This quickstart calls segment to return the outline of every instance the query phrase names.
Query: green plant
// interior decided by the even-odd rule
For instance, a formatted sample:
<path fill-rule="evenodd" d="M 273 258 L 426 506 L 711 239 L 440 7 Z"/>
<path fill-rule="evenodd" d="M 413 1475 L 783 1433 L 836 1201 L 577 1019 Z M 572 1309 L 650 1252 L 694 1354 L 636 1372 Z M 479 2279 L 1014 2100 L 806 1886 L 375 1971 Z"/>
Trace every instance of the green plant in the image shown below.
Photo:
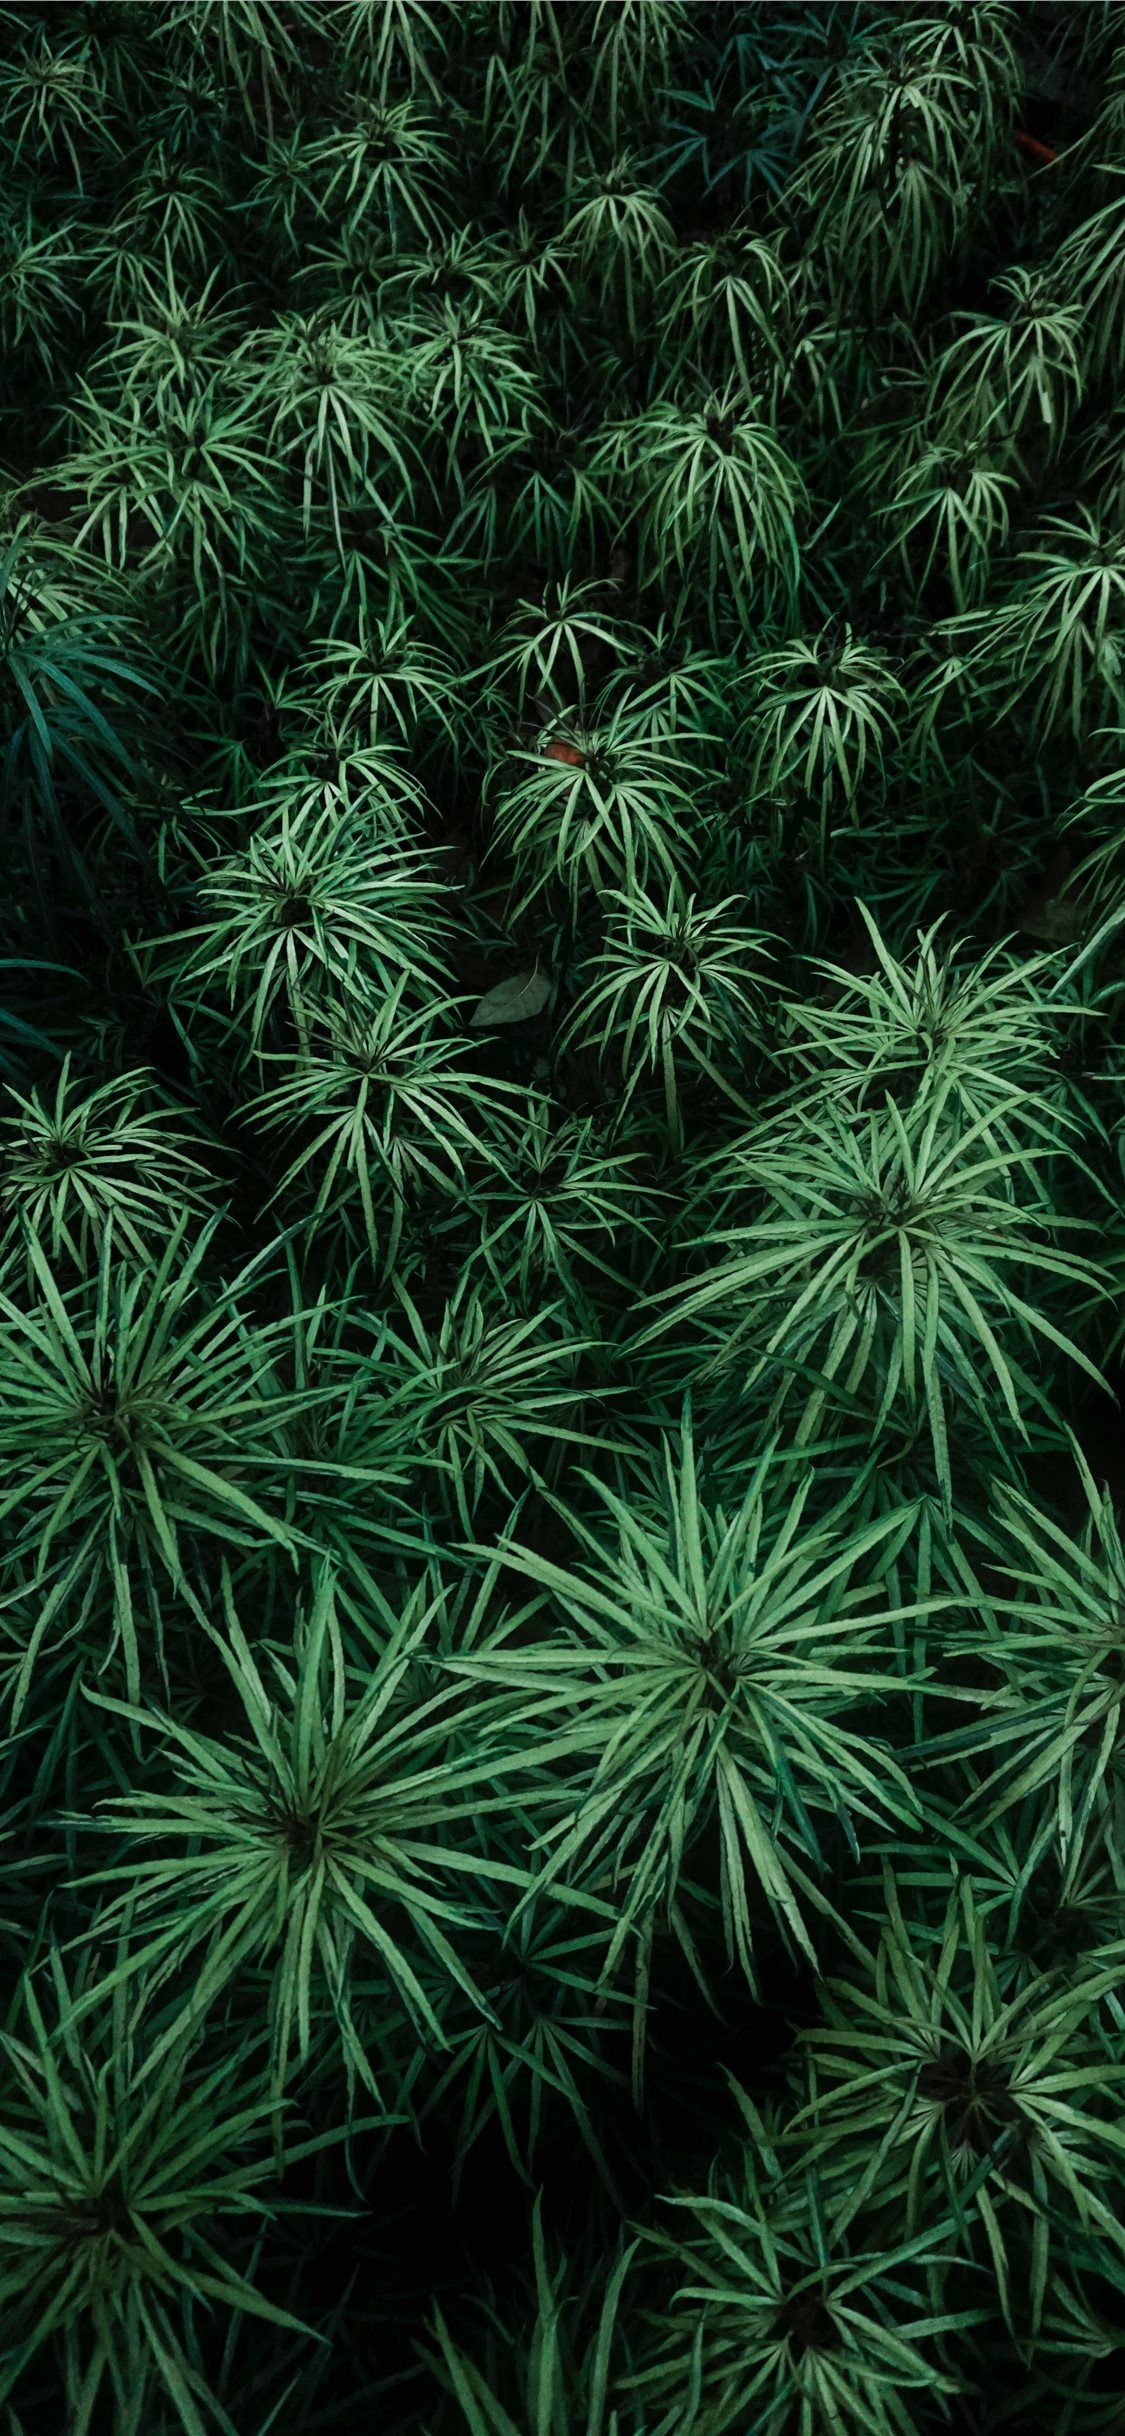
<path fill-rule="evenodd" d="M 774 652 L 752 656 L 745 676 L 752 707 L 746 720 L 753 786 L 768 797 L 797 789 L 816 804 L 825 837 L 833 815 L 852 814 L 866 778 L 868 796 L 883 773 L 884 752 L 905 706 L 905 695 L 884 654 L 854 640 L 848 627 L 841 633 L 830 629 L 815 640 L 790 642 Z"/>
<path fill-rule="evenodd" d="M 735 654 L 699 646 L 667 613 L 662 613 L 654 626 L 633 628 L 628 638 L 619 638 L 619 671 L 607 690 L 630 708 L 640 727 L 656 741 L 674 741 L 677 734 L 690 736 L 701 768 L 713 774 L 724 766 L 731 748 L 737 720 L 737 664 Z"/>
<path fill-rule="evenodd" d="M 166 405 L 201 393 L 219 377 L 244 331 L 244 314 L 239 302 L 231 297 L 221 266 L 214 266 L 198 288 L 190 277 L 179 276 L 169 248 L 162 266 L 164 276 L 146 279 L 135 297 L 132 310 L 116 322 L 103 374 L 110 397 L 121 387 L 138 397 L 159 416 Z"/>
<path fill-rule="evenodd" d="M 848 2230 L 846 2209 L 831 2212 L 815 2182 L 780 2155 L 754 2103 L 737 2093 L 746 2125 L 741 2152 L 733 2170 L 715 2173 L 709 2190 L 676 2198 L 687 2219 L 685 2232 L 663 2236 L 678 2282 L 670 2323 L 659 2328 L 661 2357 L 641 2372 L 640 2383 L 663 2427 L 677 2425 L 679 2396 L 690 2396 L 694 2420 L 719 2436 L 742 2425 L 747 2402 L 756 2407 L 756 2424 L 770 2436 L 790 2427 L 808 2436 L 827 2423 L 847 2436 L 916 2436 L 934 2401 L 944 2418 L 960 2381 L 942 2366 L 942 2337 L 975 2324 L 978 2311 L 934 2308 L 923 2295 L 924 2271 L 942 2260 L 943 2224 L 917 2238 L 864 2248 Z"/>
<path fill-rule="evenodd" d="M 1124 867 L 1122 861 L 1122 0 L 926 0 L 458 0 L 12 0 L 0 44 L 0 1940 L 0 2419 L 4 2436 L 459 2436 L 1120 2436 L 1124 1857 L 1120 1685 Z"/>
<path fill-rule="evenodd" d="M 843 294 L 856 289 L 875 315 L 894 303 L 915 310 L 971 227 L 982 146 L 990 139 L 976 118 L 981 76 L 948 42 L 935 47 L 933 23 L 920 16 L 893 37 L 881 56 L 862 57 L 840 77 L 816 118 L 802 177 L 813 214 L 813 242 L 827 254 L 832 278 Z M 1010 78 L 1010 52 L 1000 73 Z"/>
<path fill-rule="evenodd" d="M 65 462 L 65 479 L 84 504 L 76 538 L 79 548 L 92 541 L 111 567 L 139 575 L 173 602 L 173 632 L 181 646 L 198 652 L 209 675 L 230 664 L 244 674 L 249 655 L 253 583 L 262 578 L 268 530 L 265 509 L 271 491 L 263 476 L 259 431 L 244 403 L 231 401 L 221 376 L 194 395 L 168 398 L 158 418 L 148 421 L 134 398 L 108 410 L 89 392 L 80 409 L 83 440 Z"/>
<path fill-rule="evenodd" d="M 594 461 L 595 473 L 635 502 L 640 517 L 642 558 L 653 579 L 701 583 L 713 633 L 729 622 L 745 627 L 757 622 L 763 608 L 787 607 L 794 599 L 800 568 L 798 533 L 806 505 L 805 481 L 756 400 L 748 400 L 736 381 L 719 393 L 694 399 L 661 401 L 604 433 Z"/>
<path fill-rule="evenodd" d="M 193 1979 L 156 2053 L 174 2046 L 184 2026 L 199 2027 L 229 1980 L 248 1964 L 269 1964 L 273 2083 L 280 2094 L 293 2060 L 308 2061 L 319 2013 L 328 2005 L 351 2081 L 381 2104 L 377 2081 L 353 2020 L 349 1981 L 356 1947 L 375 1960 L 388 1986 L 406 2006 L 416 2036 L 441 2046 L 442 2027 L 418 1974 L 422 1955 L 473 2001 L 487 2005 L 458 1956 L 456 1938 L 471 1918 L 457 1891 L 523 1882 L 519 1872 L 487 1855 L 478 1833 L 450 1834 L 454 1821 L 476 1821 L 504 1804 L 495 1757 L 473 1755 L 473 1709 L 424 1657 L 427 1605 L 416 1599 L 395 1624 L 361 1684 L 346 1658 L 330 1567 L 321 1566 L 306 1611 L 297 1618 L 291 1652 L 278 1652 L 264 1675 L 237 1619 L 226 1578 L 220 1649 L 238 1696 L 240 1733 L 220 1741 L 143 1711 L 128 1712 L 140 1729 L 158 1730 L 174 1759 L 177 1785 L 165 1793 L 121 1797 L 112 1808 L 112 1827 L 138 1848 L 128 1864 L 98 1876 L 127 1881 L 108 1918 L 126 1921 L 140 1943 L 106 1985 L 124 1985 L 137 1969 L 173 1984 L 191 1958 Z"/>
<path fill-rule="evenodd" d="M 604 113 L 610 140 L 616 145 L 626 121 L 626 109 L 643 124 L 652 90 L 668 78 L 677 49 L 689 32 L 689 22 L 684 0 L 675 0 L 655 15 L 639 0 L 624 0 L 624 6 L 610 6 L 608 0 L 594 0 L 590 29 L 590 107 L 599 117 Z"/>
<path fill-rule="evenodd" d="M 389 735 L 393 743 L 424 752 L 427 730 L 436 729 L 455 750 L 460 740 L 456 673 L 447 656 L 423 638 L 414 619 L 400 613 L 372 622 L 356 639 L 335 636 L 305 661 L 283 699 L 287 714 L 324 722 L 334 731 L 359 736 L 374 746 Z"/>
<path fill-rule="evenodd" d="M 600 1278 L 619 1279 L 620 1262 L 639 1247 L 643 1258 L 658 1241 L 659 1194 L 648 1181 L 637 1149 L 609 1149 L 597 1120 L 565 1115 L 544 1094 L 514 1108 L 496 1126 L 495 1163 L 474 1179 L 468 1198 L 479 1228 L 479 1260 L 503 1291 L 531 1305 L 545 1292 L 561 1288 L 577 1302 L 585 1285 Z"/>
<path fill-rule="evenodd" d="M 461 1191 L 467 1165 L 481 1149 L 477 1125 L 483 1114 L 504 1105 L 504 1089 L 466 1067 L 466 1045 L 451 1034 L 440 1001 L 407 1012 L 408 972 L 403 972 L 374 1007 L 329 1005 L 312 1022 L 307 1043 L 285 1061 L 289 1072 L 252 1104 L 250 1113 L 266 1131 L 298 1136 L 302 1144 L 277 1189 L 277 1200 L 292 1210 L 294 1186 L 321 1176 L 310 1207 L 314 1218 L 340 1214 L 350 1235 L 353 1227 L 352 1203 L 358 1203 L 359 1235 L 376 1261 L 393 1264 L 409 1202 L 420 1189 L 443 1196 Z"/>
<path fill-rule="evenodd" d="M 927 415 L 939 436 L 953 432 L 973 440 L 990 439 L 1004 451 L 1033 432 L 1044 440 L 1048 455 L 1057 454 L 1065 439 L 1069 419 L 1083 392 L 1080 356 L 1081 318 L 1079 307 L 1065 303 L 1039 273 L 1019 269 L 997 276 L 994 284 L 1000 308 L 994 318 L 977 317 L 953 338 L 932 366 L 927 393 Z"/>
<path fill-rule="evenodd" d="M 403 333 L 405 382 L 412 411 L 440 441 L 441 473 L 464 493 L 463 465 L 478 458 L 490 462 L 527 439 L 543 420 L 537 380 L 523 341 L 501 327 L 487 307 L 463 307 L 447 302 L 413 316 Z"/>
<path fill-rule="evenodd" d="M 517 1573 L 554 1597 L 557 1623 L 549 1645 L 538 1651 L 511 1646 L 458 1661 L 459 1672 L 524 1692 L 527 1725 L 584 1763 L 561 1780 L 535 1884 L 548 1890 L 575 1873 L 617 1913 L 604 1970 L 638 1939 L 641 1986 L 657 1922 L 669 1923 L 707 1994 L 692 1901 L 704 1844 L 715 1846 L 725 1949 L 756 1986 L 755 1941 L 771 1912 L 798 1951 L 813 1954 L 808 1913 L 829 1909 L 817 1816 L 850 1824 L 889 1817 L 903 1828 L 914 1815 L 914 1795 L 888 1751 L 846 1720 L 903 1687 L 882 1663 L 888 1614 L 880 1604 L 868 1561 L 910 1534 L 909 1510 L 864 1523 L 842 1507 L 805 1519 L 815 1477 L 788 1483 L 764 1454 L 733 1511 L 709 1499 L 701 1480 L 689 1414 L 677 1435 L 668 1434 L 656 1476 L 628 1501 L 599 1483 L 600 1527 L 572 1518 L 583 1565 L 567 1570 L 512 1541 L 505 1554 Z"/>
<path fill-rule="evenodd" d="M 623 1111 L 645 1081 L 659 1079 L 663 1090 L 665 1124 L 671 1144 L 682 1149 L 684 1137 L 683 1095 L 705 1080 L 742 1108 L 746 1106 L 728 1076 L 740 1070 L 763 1027 L 763 944 L 739 918 L 738 900 L 701 905 L 674 880 L 661 902 L 635 888 L 607 898 L 608 923 L 603 946 L 582 970 L 585 984 L 569 1014 L 562 1047 L 579 1045 L 620 1066 L 624 1086 Z"/>
<path fill-rule="evenodd" d="M 1067 1139 L 1050 1107 L 1073 1016 L 1048 956 L 1028 957 L 1006 944 L 973 955 L 954 937 L 941 940 L 937 924 L 918 936 L 914 959 L 893 955 L 867 906 L 859 907 L 875 961 L 863 972 L 821 961 L 822 990 L 810 995 L 795 994 L 785 1009 L 780 1032 L 790 1058 L 807 1078 L 807 1088 L 794 1078 L 794 1093 L 816 1123 L 829 1103 L 846 1098 L 855 1109 L 882 1108 L 888 1096 L 901 1105 L 948 1093 L 949 1103 L 970 1126 L 981 1120 L 983 1143 L 1010 1153 Z M 1034 1190 L 1038 1169 L 1026 1170 L 1026 1182 Z"/>
<path fill-rule="evenodd" d="M 143 1068 L 81 1093 L 68 1055 L 62 1062 L 52 1097 L 7 1090 L 7 1111 L 0 1116 L 3 1141 L 0 1187 L 0 1257 L 28 1231 L 58 1269 L 67 1261 L 82 1271 L 97 1257 L 102 1232 L 111 1226 L 128 1251 L 144 1262 L 176 1208 L 202 1214 L 211 1198 L 209 1170 L 185 1145 L 199 1139 L 177 1128 Z"/>
<path fill-rule="evenodd" d="M 163 0 L 164 35 L 181 59 L 195 53 L 202 63 L 217 68 L 222 85 L 235 96 L 242 112 L 251 119 L 261 106 L 270 120 L 274 106 L 283 100 L 300 58 L 293 34 L 308 31 L 310 19 L 301 0 L 296 11 L 283 12 L 276 0 L 252 0 L 240 8 L 231 0 L 223 0 L 206 22 L 199 19 L 187 0 Z"/>
<path fill-rule="evenodd" d="M 423 2120 L 459 2098 L 453 2192 L 471 2151 L 496 2121 L 515 2171 L 529 2183 L 545 2137 L 565 2108 L 608 2188 L 614 2187 L 587 2090 L 628 2089 L 628 2076 L 614 2056 L 624 2042 L 622 1991 L 606 1992 L 601 1979 L 604 1928 L 574 1918 L 572 1905 L 547 1902 L 510 1918 L 494 1901 L 474 1926 L 468 1948 L 482 1996 L 477 2002 L 452 1994 L 442 2014 L 443 2048 L 430 2087 L 419 2102 Z"/>
<path fill-rule="evenodd" d="M 562 230 L 561 245 L 573 258 L 602 315 L 619 309 L 629 335 L 637 341 L 646 318 L 645 312 L 666 270 L 675 236 L 658 188 L 646 183 L 635 160 L 625 153 L 604 172 L 591 174 L 573 193 L 572 208 Z"/>
<path fill-rule="evenodd" d="M 1112 2115 L 1121 2068 L 1108 2051 L 1092 2016 L 1095 1978 L 1062 1989 L 1041 1981 L 1005 1999 L 997 1987 L 980 1914 L 966 1880 L 953 1888 L 942 1928 L 928 1939 L 912 1938 L 892 1880 L 886 1886 L 887 1923 L 866 1975 L 827 1994 L 826 2027 L 806 2042 L 813 2095 L 799 2120 L 826 2185 L 843 2185 L 841 2212 L 850 2221 L 871 2205 L 900 2218 L 908 2234 L 951 2217 L 994 2277 L 1002 2313 L 1010 2325 L 1023 2302 L 1032 2339 L 1040 2326 L 1050 2273 L 1051 2237 L 1069 2219 L 1120 2246 L 1113 2194 L 1125 2141 Z M 866 2159 L 857 2174 L 854 2142 L 861 2126 Z"/>
<path fill-rule="evenodd" d="M 0 562 L 0 677 L 7 700 L 6 739 L 0 783 L 4 813 L 21 827 L 23 850 L 41 896 L 47 897 L 52 866 L 59 866 L 89 895 L 95 886 L 59 784 L 77 789 L 114 821 L 131 845 L 137 834 L 123 795 L 126 781 L 139 775 L 131 727 L 139 700 L 152 691 L 123 602 L 94 606 L 80 582 L 55 573 L 51 551 L 38 550 L 35 520 L 20 516 Z"/>
<path fill-rule="evenodd" d="M 1060 281 L 1071 291 L 1082 320 L 1082 332 L 1092 379 L 1100 381 L 1119 368 L 1121 352 L 1122 197 L 1116 192 L 1105 207 L 1075 228 L 1060 247 L 1053 266 Z"/>
<path fill-rule="evenodd" d="M 532 701 L 547 704 L 565 715 L 567 708 L 584 705 L 589 670 L 600 652 L 618 652 L 621 642 L 620 625 L 605 604 L 604 588 L 596 582 L 576 585 L 568 574 L 546 586 L 540 598 L 519 600 L 501 632 L 484 672 L 502 695 L 510 686 L 517 714 L 525 715 Z"/>
<path fill-rule="evenodd" d="M 0 132 L 9 148 L 14 169 L 20 170 L 28 156 L 59 165 L 60 157 L 80 196 L 83 190 L 84 152 L 116 150 L 108 122 L 106 84 L 97 48 L 87 39 L 56 43 L 44 28 L 36 36 L 33 23 L 5 60 L 0 76 Z"/>
<path fill-rule="evenodd" d="M 70 2423 L 78 2436 L 88 2436 L 105 2393 L 124 2436 L 138 2436 L 162 2398 L 184 2436 L 196 2436 L 209 2419 L 230 2436 L 233 2423 L 208 2387 L 192 2317 L 200 2297 L 286 2328 L 300 2323 L 259 2293 L 231 2255 L 230 2223 L 260 2223 L 272 2158 L 267 2138 L 269 2099 L 253 2072 L 253 2043 L 231 2043 L 220 2057 L 203 2063 L 184 2036 L 166 2043 L 158 2069 L 152 2065 L 153 2035 L 133 2021 L 119 1993 L 76 2025 L 76 1990 L 56 1953 L 41 1988 L 30 1974 L 17 1990 L 18 2011 L 3 2034 L 4 2126 L 0 2136 L 0 2275 L 7 2338 L 0 2359 L 0 2394 L 9 2397 L 45 2346 L 57 2353 Z"/>
<path fill-rule="evenodd" d="M 81 258 L 73 222 L 43 228 L 30 202 L 7 208 L 0 234 L 0 324 L 6 346 L 16 358 L 27 348 L 33 349 L 46 373 L 53 372 L 58 358 L 60 332 L 70 319 L 72 296 Z"/>
<path fill-rule="evenodd" d="M 47 1636 L 84 1630 L 91 1612 L 121 1656 L 131 1696 L 137 1695 L 143 1663 L 165 1666 L 165 1600 L 179 1598 L 196 1609 L 201 1585 L 195 1553 L 208 1539 L 293 1550 L 294 1539 L 285 1513 L 289 1460 L 285 1426 L 295 1407 L 275 1368 L 278 1331 L 250 1325 L 239 1302 L 248 1281 L 236 1278 L 217 1295 L 206 1291 L 204 1266 L 218 1221 L 194 1229 L 173 1217 L 157 1255 L 140 1264 L 118 1253 L 111 1222 L 100 1231 L 97 1268 L 75 1286 L 60 1286 L 44 1249 L 30 1236 L 26 1248 L 35 1290 L 24 1303 L 0 1294 L 0 1364 L 4 1385 L 0 1441 L 6 1473 L 0 1519 L 18 1518 L 8 1560 L 38 1605 L 13 1681 L 17 1716 Z"/>
<path fill-rule="evenodd" d="M 1014 1351 L 1040 1337 L 1097 1378 L 1089 1357 L 1015 1281 L 1055 1279 L 1089 1298 L 1107 1289 L 1096 1268 L 1058 1241 L 1062 1220 L 1052 1211 L 1044 1238 L 1041 1206 L 1017 1191 L 1019 1179 L 1044 1151 L 986 1142 L 1000 1110 L 970 1120 L 953 1116 L 951 1075 L 901 1110 L 890 1096 L 862 1117 L 833 1102 L 819 1110 L 817 1131 L 789 1129 L 758 1150 L 753 1135 L 726 1168 L 720 1238 L 730 1249 L 701 1276 L 663 1290 L 666 1310 L 641 1333 L 643 1345 L 683 1322 L 712 1322 L 709 1365 L 756 1381 L 784 1359 L 772 1409 L 779 1417 L 797 1394 L 803 1370 L 854 1395 L 867 1376 L 878 1382 L 877 1431 L 896 1413 L 924 1423 L 931 1437 L 936 1480 L 947 1503 L 952 1500 L 949 1413 L 964 1405 L 987 1420 L 996 1395 L 1017 1437 L 1026 1429 L 1022 1408 L 1038 1404 L 1041 1391 Z M 794 1431 L 796 1445 L 812 1437 L 825 1405 L 825 1385 L 813 1383 Z M 753 1219 L 732 1223 L 730 1207 L 753 1193 L 759 1206 Z"/>
<path fill-rule="evenodd" d="M 938 573 L 947 580 L 958 613 L 980 606 L 996 559 L 1007 546 L 1016 481 L 986 440 L 927 440 L 921 434 L 902 464 L 892 464 L 892 494 L 881 499 L 877 515 L 887 534 L 887 560 L 897 560 L 905 582 L 925 586 Z"/>
<path fill-rule="evenodd" d="M 748 229 L 737 228 L 711 240 L 699 240 L 681 252 L 665 278 L 661 300 L 674 325 L 679 321 L 684 329 L 683 352 L 695 355 L 713 371 L 732 356 L 747 397 L 753 397 L 761 380 L 781 360 L 788 313 L 788 293 L 782 264 L 774 247 Z"/>
<path fill-rule="evenodd" d="M 552 2424 L 564 2436 L 580 2425 L 585 2436 L 618 2436 L 639 2427 L 639 2416 L 624 2386 L 617 2356 L 623 2337 L 622 2297 L 635 2253 L 635 2242 L 625 2247 L 603 2275 L 579 2285 L 565 2258 L 552 2261 L 542 2229 L 538 2205 L 532 2218 L 532 2290 L 521 2310 L 518 2345 L 513 2345 L 509 2327 L 491 2310 L 481 2344 L 485 2365 L 455 2343 L 440 2313 L 434 2318 L 438 2349 L 434 2362 L 457 2408 L 457 2423 L 474 2436 L 525 2436 Z M 511 2412 L 505 2399 L 510 2381 L 517 2385 Z M 574 2331 L 576 2311 L 566 2303 L 578 2302 L 579 2332 Z"/>
<path fill-rule="evenodd" d="M 189 279 L 203 279 L 216 256 L 227 271 L 232 267 L 227 238 L 224 188 L 212 161 L 185 161 L 174 140 L 159 139 L 146 156 L 136 181 L 127 186 L 116 213 L 89 252 L 89 276 L 95 295 L 100 293 L 110 317 L 137 306 L 150 288 L 154 263 L 170 277 L 179 269 Z"/>
<path fill-rule="evenodd" d="M 485 1288 L 462 1283 L 429 1325 L 404 1285 L 397 1286 L 404 1324 L 386 1327 L 378 1347 L 383 1394 L 379 1425 L 409 1450 L 423 1512 L 433 1500 L 441 1517 L 451 1512 L 468 1536 L 490 1489 L 508 1497 L 523 1480 L 541 1481 L 529 1449 L 545 1439 L 548 1463 L 565 1442 L 588 1443 L 589 1432 L 581 1425 L 585 1401 L 577 1374 L 594 1344 L 566 1328 L 559 1308 L 548 1304 L 526 1315 L 507 1316 Z"/>
<path fill-rule="evenodd" d="M 480 122 L 483 160 L 494 166 L 500 192 L 509 196 L 515 183 L 521 197 L 545 181 L 549 169 L 558 170 L 565 190 L 578 170 L 592 166 L 592 119 L 568 108 L 566 52 L 556 11 L 538 6 L 517 30 L 524 36 L 523 56 L 513 56 L 515 43 L 492 43 L 484 72 Z"/>
<path fill-rule="evenodd" d="M 393 0 L 390 7 L 381 7 L 378 0 L 345 0 L 337 21 L 343 51 L 350 68 L 384 100 L 395 85 L 405 83 L 410 92 L 424 86 L 436 102 L 442 98 L 442 75 L 448 60 L 448 29 L 440 14 L 421 0 Z"/>
<path fill-rule="evenodd" d="M 575 910 L 584 888 L 598 896 L 622 881 L 632 889 L 659 873 L 670 883 L 694 858 L 699 820 L 689 785 L 692 767 L 673 739 L 653 739 L 628 703 L 615 708 L 596 703 L 589 721 L 581 715 L 554 719 L 543 730 L 538 751 L 513 751 L 498 759 L 492 783 L 496 843 L 514 862 L 518 895 L 513 920 L 554 884 Z"/>
<path fill-rule="evenodd" d="M 1009 594 L 991 624 L 987 645 L 977 639 L 973 649 L 978 664 L 985 658 L 1010 680 L 1007 707 L 1030 698 L 1033 719 L 1039 729 L 1068 728 L 1076 738 L 1084 737 L 1106 717 L 1120 716 L 1124 699 L 1121 662 L 1121 634 L 1125 616 L 1125 552 L 1115 532 L 1103 530 L 1090 509 L 1081 509 L 1072 517 L 1046 517 L 1042 542 L 1019 553 Z"/>
<path fill-rule="evenodd" d="M 966 1812 L 989 1821 L 1009 1815 L 1031 1796 L 1047 1793 L 1052 1799 L 1061 1853 L 1065 1855 L 1118 1775 L 1121 1724 L 1120 1637 L 1125 1558 L 1112 1499 L 1078 1454 L 1084 1514 L 1077 1531 L 1067 1531 L 1018 1487 L 997 1484 L 992 1570 L 1000 1576 L 999 1589 L 981 1589 L 981 1624 L 972 1644 L 982 1677 L 980 1725 L 952 1732 L 946 1746 L 951 1755 L 978 1754 L 984 1770 L 966 1798 Z"/>
<path fill-rule="evenodd" d="M 248 414 L 260 403 L 270 414 L 270 444 L 281 456 L 292 450 L 299 474 L 301 519 L 307 534 L 317 498 L 326 498 L 331 527 L 341 554 L 344 547 L 341 524 L 342 506 L 379 495 L 379 476 L 409 483 L 413 456 L 401 432 L 402 409 L 395 415 L 391 355 L 375 346 L 370 334 L 355 336 L 323 314 L 283 318 L 259 352 L 259 363 L 248 358 L 246 388 Z"/>
<path fill-rule="evenodd" d="M 454 164 L 447 137 L 433 113 L 422 110 L 413 99 L 391 101 L 359 95 L 353 99 L 351 124 L 344 123 L 321 138 L 315 152 L 322 210 L 342 214 L 349 230 L 374 221 L 394 252 L 445 232 L 450 220 L 449 204 L 454 190 Z"/>
<path fill-rule="evenodd" d="M 345 815 L 338 803 L 290 805 L 292 782 L 287 773 L 243 853 L 207 866 L 198 883 L 197 906 L 203 920 L 144 945 L 140 952 L 149 972 L 165 976 L 186 1006 L 220 988 L 238 1022 L 244 1059 L 258 1061 L 284 1012 L 292 1038 L 307 1045 L 314 1016 L 342 1005 L 361 1011 L 389 989 L 412 987 L 443 972 L 447 922 L 442 911 L 445 889 L 432 852 L 380 834 L 372 806 Z"/>

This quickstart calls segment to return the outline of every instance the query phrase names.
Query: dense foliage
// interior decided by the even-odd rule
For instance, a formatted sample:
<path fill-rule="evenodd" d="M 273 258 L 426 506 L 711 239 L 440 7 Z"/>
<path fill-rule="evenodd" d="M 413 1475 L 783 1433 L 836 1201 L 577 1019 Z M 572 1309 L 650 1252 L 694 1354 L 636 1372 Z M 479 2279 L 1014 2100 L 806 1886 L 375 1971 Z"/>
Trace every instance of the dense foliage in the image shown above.
<path fill-rule="evenodd" d="M 1125 9 L 1085 0 L 7 0 L 0 13 L 0 983 L 0 2421 L 6 2436 L 322 2436 L 372 2425 L 431 2436 L 1111 2436 L 1125 2410 L 1125 1471 L 1119 1449 L 1125 1274 Z"/>

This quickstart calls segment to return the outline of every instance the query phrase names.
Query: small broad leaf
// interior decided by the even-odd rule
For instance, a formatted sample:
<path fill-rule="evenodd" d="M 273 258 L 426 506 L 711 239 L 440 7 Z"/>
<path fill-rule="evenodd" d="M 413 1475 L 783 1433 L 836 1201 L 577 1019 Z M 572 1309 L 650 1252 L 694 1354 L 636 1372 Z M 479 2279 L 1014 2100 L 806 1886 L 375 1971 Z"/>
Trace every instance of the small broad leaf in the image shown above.
<path fill-rule="evenodd" d="M 552 985 L 550 976 L 537 967 L 530 971 L 518 974 L 497 985 L 481 999 L 470 1020 L 470 1028 L 476 1029 L 524 1021 L 540 1013 L 550 997 Z"/>
<path fill-rule="evenodd" d="M 1081 937 L 1084 925 L 1082 910 L 1075 900 L 1064 892 L 1054 896 L 1041 895 L 1028 902 L 1020 916 L 1020 928 L 1028 936 L 1055 944 L 1070 944 Z"/>

